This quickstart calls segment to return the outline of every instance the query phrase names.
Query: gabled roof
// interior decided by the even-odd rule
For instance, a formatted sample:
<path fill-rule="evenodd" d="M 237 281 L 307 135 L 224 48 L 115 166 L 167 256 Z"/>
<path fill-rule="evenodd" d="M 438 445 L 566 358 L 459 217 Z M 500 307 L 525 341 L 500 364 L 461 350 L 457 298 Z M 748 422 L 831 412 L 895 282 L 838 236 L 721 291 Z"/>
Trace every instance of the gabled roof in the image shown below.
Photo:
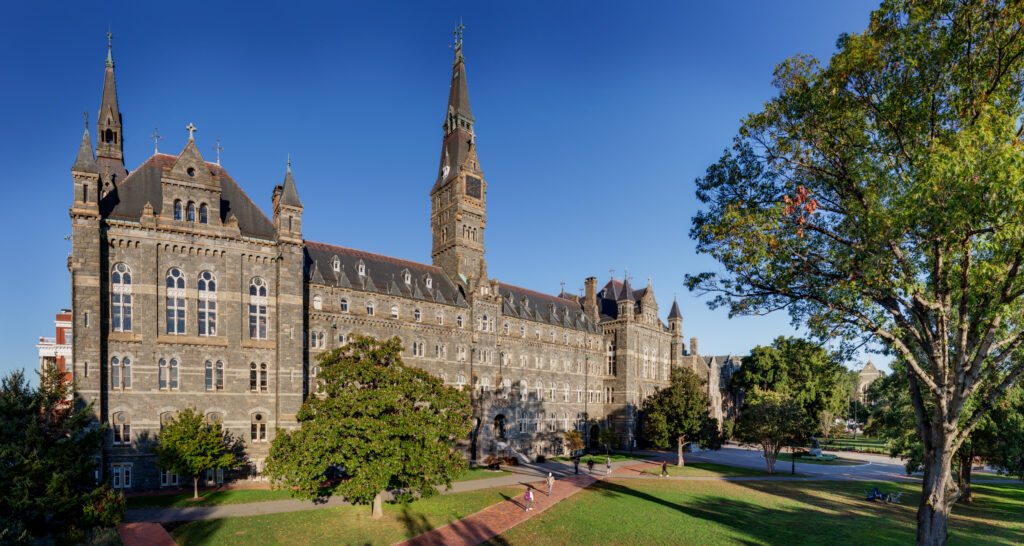
<path fill-rule="evenodd" d="M 576 301 L 523 288 L 499 282 L 499 292 L 502 297 L 502 313 L 506 315 L 589 332 L 597 332 L 597 325 L 587 319 L 580 304 Z"/>
<path fill-rule="evenodd" d="M 331 286 L 349 286 L 357 290 L 397 295 L 407 298 L 467 307 L 466 303 L 458 289 L 439 267 L 414 262 L 359 250 L 312 241 L 305 241 L 305 269 L 308 280 L 313 272 L 317 272 L 322 276 L 324 284 Z M 411 277 L 409 285 L 404 282 L 404 274 L 407 270 Z M 365 275 L 358 275 L 360 262 L 364 265 Z M 431 287 L 427 288 L 425 280 L 431 278 Z M 334 267 L 335 257 L 338 263 L 338 271 Z"/>
<path fill-rule="evenodd" d="M 102 216 L 117 219 L 138 220 L 147 202 L 151 204 L 155 214 L 160 214 L 162 210 L 163 198 L 161 181 L 165 171 L 169 171 L 178 160 L 178 156 L 157 153 L 149 158 L 119 185 L 101 200 L 100 207 Z M 220 165 L 205 162 L 221 190 L 220 207 L 221 222 L 225 222 L 232 214 L 236 217 L 241 232 L 246 235 L 266 239 L 274 239 L 276 231 L 270 220 Z"/>

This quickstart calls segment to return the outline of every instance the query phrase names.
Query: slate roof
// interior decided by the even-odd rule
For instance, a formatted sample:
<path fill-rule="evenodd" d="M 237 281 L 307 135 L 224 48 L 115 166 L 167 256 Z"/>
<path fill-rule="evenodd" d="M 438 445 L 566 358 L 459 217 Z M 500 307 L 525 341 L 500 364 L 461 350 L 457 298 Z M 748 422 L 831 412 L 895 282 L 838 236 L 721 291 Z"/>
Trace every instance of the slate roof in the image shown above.
<path fill-rule="evenodd" d="M 618 318 L 618 301 L 623 298 L 623 292 L 628 287 L 628 283 L 624 285 L 622 282 L 612 279 L 597 294 L 597 302 L 599 313 L 604 320 L 614 320 Z M 635 302 L 642 298 L 647 289 L 645 288 L 641 290 L 634 290 L 630 289 L 630 299 Z"/>
<path fill-rule="evenodd" d="M 302 208 L 302 204 L 299 198 L 292 174 L 289 159 L 289 162 L 284 180 L 282 193 L 280 199 L 280 204 L 285 205 Z"/>
<path fill-rule="evenodd" d="M 152 204 L 155 214 L 161 214 L 163 201 L 161 180 L 165 170 L 170 170 L 177 160 L 177 156 L 157 153 L 153 155 L 101 200 L 100 208 L 102 216 L 116 219 L 139 220 L 146 202 Z M 237 219 L 240 231 L 246 235 L 266 239 L 275 239 L 275 229 L 273 223 L 249 197 L 222 167 L 214 163 L 205 162 L 215 179 L 220 182 L 221 190 L 220 215 L 223 223 L 233 214 Z"/>
<path fill-rule="evenodd" d="M 98 173 L 97 166 L 93 152 L 89 133 L 87 127 L 83 135 L 81 145 L 74 164 L 71 169 L 83 172 Z"/>
<path fill-rule="evenodd" d="M 597 325 L 587 318 L 580 303 L 571 299 L 542 293 L 527 289 L 499 282 L 499 291 L 502 298 L 502 315 L 510 316 L 593 333 L 598 331 Z"/>
<path fill-rule="evenodd" d="M 305 241 L 305 269 L 306 279 L 311 282 L 415 299 L 463 307 L 468 307 L 463 295 L 447 276 L 441 268 L 373 253 L 312 241 Z M 360 262 L 365 266 L 365 275 L 360 276 L 357 269 Z M 403 277 L 407 271 L 411 276 L 410 283 L 406 284 Z M 428 288 L 425 281 L 428 277 L 432 279 L 432 286 Z M 334 271 L 334 258 L 338 260 L 339 270 Z"/>
<path fill-rule="evenodd" d="M 668 316 L 669 319 L 678 318 L 682 318 L 682 316 L 679 309 L 678 304 L 676 300 L 674 300 Z"/>

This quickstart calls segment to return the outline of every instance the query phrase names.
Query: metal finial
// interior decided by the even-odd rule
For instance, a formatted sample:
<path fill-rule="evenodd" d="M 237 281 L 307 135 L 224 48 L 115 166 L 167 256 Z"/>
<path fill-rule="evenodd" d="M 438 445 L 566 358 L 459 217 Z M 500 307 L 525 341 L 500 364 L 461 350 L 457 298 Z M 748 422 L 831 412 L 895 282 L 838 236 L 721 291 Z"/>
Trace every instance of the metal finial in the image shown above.
<path fill-rule="evenodd" d="M 84 120 L 85 124 L 85 129 L 88 130 L 89 123 L 88 122 L 88 113 L 87 111 L 83 111 Z"/>
<path fill-rule="evenodd" d="M 186 128 L 186 129 L 189 133 L 189 139 L 190 141 L 194 140 L 194 133 L 198 130 L 194 125 L 194 124 L 190 122 Z"/>
<path fill-rule="evenodd" d="M 108 42 L 108 52 L 106 62 L 106 67 L 113 67 L 114 63 L 112 59 L 112 33 L 108 24 L 108 30 L 107 34 Z"/>
<path fill-rule="evenodd" d="M 609 270 L 611 278 L 614 279 L 614 274 L 615 270 L 614 268 L 610 268 Z"/>
<path fill-rule="evenodd" d="M 155 124 L 154 129 L 154 133 L 149 137 L 154 139 L 154 154 L 158 153 L 158 142 L 164 138 L 158 134 L 158 128 Z"/>
<path fill-rule="evenodd" d="M 290 153 L 288 153 L 287 156 L 287 172 L 290 173 L 291 171 L 291 166 Z"/>
<path fill-rule="evenodd" d="M 216 164 L 219 166 L 221 163 L 220 158 L 220 154 L 224 149 L 220 144 L 220 142 L 219 137 L 216 142 L 216 145 L 212 147 L 216 152 Z"/>

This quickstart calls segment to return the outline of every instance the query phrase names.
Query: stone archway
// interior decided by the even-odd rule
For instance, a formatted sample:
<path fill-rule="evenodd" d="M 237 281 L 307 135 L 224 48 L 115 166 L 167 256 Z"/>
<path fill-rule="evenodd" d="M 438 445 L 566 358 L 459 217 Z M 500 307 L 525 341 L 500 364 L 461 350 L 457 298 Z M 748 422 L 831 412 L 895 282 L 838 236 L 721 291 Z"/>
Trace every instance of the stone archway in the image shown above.
<path fill-rule="evenodd" d="M 495 418 L 493 424 L 493 433 L 495 438 L 499 440 L 506 440 L 506 430 L 507 426 L 506 421 L 506 417 L 502 414 L 498 414 Z"/>
<path fill-rule="evenodd" d="M 590 427 L 589 442 L 589 447 L 595 449 L 600 447 L 599 443 L 600 427 L 597 425 L 593 425 Z"/>

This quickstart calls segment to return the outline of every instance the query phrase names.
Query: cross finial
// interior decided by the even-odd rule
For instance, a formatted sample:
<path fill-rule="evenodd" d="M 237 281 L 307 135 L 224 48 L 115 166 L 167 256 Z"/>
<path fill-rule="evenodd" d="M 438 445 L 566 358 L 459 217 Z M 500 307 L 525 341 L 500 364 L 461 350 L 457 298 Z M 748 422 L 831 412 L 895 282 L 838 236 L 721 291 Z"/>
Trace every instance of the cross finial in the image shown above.
<path fill-rule="evenodd" d="M 189 133 L 189 139 L 190 141 L 194 140 L 194 134 L 197 130 L 193 123 L 190 122 L 186 128 L 186 129 Z"/>
<path fill-rule="evenodd" d="M 611 278 L 614 279 L 614 274 L 615 270 L 614 268 L 610 268 L 609 270 Z"/>
<path fill-rule="evenodd" d="M 216 142 L 216 144 L 213 148 L 216 152 L 216 164 L 219 165 L 221 164 L 220 159 L 220 154 L 224 149 L 225 148 L 221 147 L 219 137 Z"/>
<path fill-rule="evenodd" d="M 112 33 L 108 24 L 108 30 L 107 34 L 108 42 L 108 53 L 106 61 L 106 67 L 113 67 L 114 65 L 112 58 Z"/>
<path fill-rule="evenodd" d="M 631 277 L 628 272 L 628 268 L 625 268 L 624 273 L 624 280 L 631 280 Z"/>
<path fill-rule="evenodd" d="M 83 113 L 85 124 L 85 129 L 88 130 L 88 113 L 87 111 L 83 111 Z"/>
<path fill-rule="evenodd" d="M 290 153 L 288 153 L 287 156 L 287 164 L 286 168 L 289 173 L 291 172 L 291 166 Z"/>
<path fill-rule="evenodd" d="M 149 137 L 154 139 L 154 154 L 158 153 L 158 146 L 159 140 L 163 140 L 163 137 L 159 135 L 158 131 L 158 127 L 156 124 L 154 127 L 154 133 Z"/>
<path fill-rule="evenodd" d="M 561 287 L 561 291 L 563 295 L 565 292 L 565 287 L 566 283 L 564 280 L 560 282 Z"/>

